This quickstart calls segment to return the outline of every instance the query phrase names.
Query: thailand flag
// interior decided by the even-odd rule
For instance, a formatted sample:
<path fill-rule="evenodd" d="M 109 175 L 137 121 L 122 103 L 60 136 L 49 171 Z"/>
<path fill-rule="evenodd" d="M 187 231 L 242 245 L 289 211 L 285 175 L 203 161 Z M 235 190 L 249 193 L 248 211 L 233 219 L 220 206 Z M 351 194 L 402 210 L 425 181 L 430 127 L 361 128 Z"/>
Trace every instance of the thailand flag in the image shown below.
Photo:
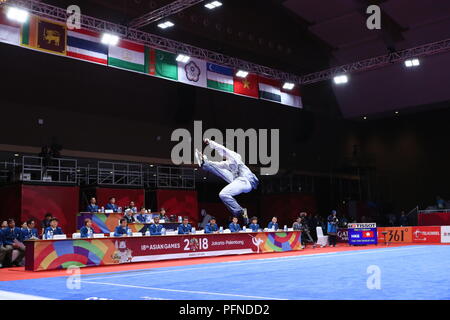
<path fill-rule="evenodd" d="M 98 33 L 82 29 L 76 29 L 72 30 L 68 30 L 67 49 L 67 55 L 76 58 L 87 61 L 103 64 L 107 65 L 108 59 L 108 46 L 101 43 L 100 35 Z"/>

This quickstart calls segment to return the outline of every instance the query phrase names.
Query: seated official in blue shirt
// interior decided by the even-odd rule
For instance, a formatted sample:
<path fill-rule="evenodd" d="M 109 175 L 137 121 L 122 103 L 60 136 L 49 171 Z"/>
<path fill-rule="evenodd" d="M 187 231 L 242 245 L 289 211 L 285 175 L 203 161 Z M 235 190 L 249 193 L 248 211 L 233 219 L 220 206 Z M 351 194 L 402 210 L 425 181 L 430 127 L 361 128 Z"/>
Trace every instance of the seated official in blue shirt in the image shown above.
<path fill-rule="evenodd" d="M 183 223 L 178 226 L 178 234 L 188 234 L 192 231 L 192 227 L 189 223 L 189 221 L 187 217 L 186 216 L 183 220 Z"/>
<path fill-rule="evenodd" d="M 268 228 L 269 229 L 274 229 L 275 231 L 279 229 L 278 228 L 277 217 L 273 217 L 271 221 L 270 223 L 269 221 Z"/>
<path fill-rule="evenodd" d="M 241 229 L 240 225 L 238 223 L 238 219 L 237 217 L 233 217 L 232 221 L 229 225 L 229 229 L 232 233 L 235 232 L 239 232 Z"/>
<path fill-rule="evenodd" d="M 116 201 L 115 197 L 111 197 L 110 196 L 109 201 L 105 206 L 105 210 L 112 210 L 114 212 L 118 212 L 118 207 L 115 203 Z"/>
<path fill-rule="evenodd" d="M 114 236 L 117 237 L 125 236 L 129 233 L 128 232 L 129 229 L 127 225 L 127 221 L 125 218 L 121 218 L 120 221 L 120 225 L 115 228 Z"/>
<path fill-rule="evenodd" d="M 143 206 L 140 210 L 139 214 L 135 215 L 134 218 L 137 222 L 144 223 L 146 223 L 147 219 L 147 211 Z"/>
<path fill-rule="evenodd" d="M 206 234 L 214 233 L 218 233 L 219 231 L 219 227 L 216 222 L 216 218 L 215 217 L 211 217 L 208 224 L 205 225 L 204 232 Z"/>
<path fill-rule="evenodd" d="M 23 243 L 23 234 L 20 228 L 16 227 L 14 219 L 8 219 L 8 227 L 2 231 L 3 235 L 3 245 L 9 250 L 17 250 L 19 253 L 17 257 L 14 261 L 11 261 L 12 265 L 16 266 L 20 266 L 25 255 L 25 247 Z"/>
<path fill-rule="evenodd" d="M 154 219 L 154 223 L 150 225 L 149 230 L 151 235 L 160 235 L 162 234 L 162 230 L 164 227 L 163 225 L 159 223 L 159 217 L 155 217 Z"/>
<path fill-rule="evenodd" d="M 257 217 L 252 217 L 251 220 L 251 224 L 250 222 L 249 227 L 252 231 L 253 232 L 258 232 L 260 228 L 259 224 L 257 223 L 258 221 Z"/>
<path fill-rule="evenodd" d="M 99 211 L 99 207 L 96 203 L 96 198 L 94 197 L 93 196 L 90 200 L 90 202 L 86 209 L 87 212 L 96 213 Z"/>
<path fill-rule="evenodd" d="M 23 228 L 22 231 L 22 236 L 24 241 L 27 240 L 34 240 L 39 239 L 38 232 L 36 228 L 35 227 L 35 222 L 33 219 L 29 219 L 26 223 L 26 228 Z"/>
<path fill-rule="evenodd" d="M 43 238 L 44 236 L 45 240 L 49 233 L 49 231 L 52 236 L 57 235 L 62 235 L 64 234 L 61 228 L 59 227 L 58 226 L 59 220 L 56 218 L 52 218 L 50 221 L 50 226 L 45 229 L 44 231 Z"/>
<path fill-rule="evenodd" d="M 80 230 L 81 238 L 89 238 L 93 237 L 94 231 L 94 230 L 92 227 L 92 220 L 88 218 L 84 220 L 84 225 Z"/>
<path fill-rule="evenodd" d="M 3 226 L 3 221 L 2 223 L 2 227 L 0 230 L 0 268 L 8 266 L 10 266 L 8 262 L 9 259 L 5 259 L 10 256 L 13 250 L 13 246 L 11 245 L 8 246 L 4 244 L 4 231 L 7 227 L 7 222 L 5 220 L 6 224 L 6 226 L 4 229 Z"/>

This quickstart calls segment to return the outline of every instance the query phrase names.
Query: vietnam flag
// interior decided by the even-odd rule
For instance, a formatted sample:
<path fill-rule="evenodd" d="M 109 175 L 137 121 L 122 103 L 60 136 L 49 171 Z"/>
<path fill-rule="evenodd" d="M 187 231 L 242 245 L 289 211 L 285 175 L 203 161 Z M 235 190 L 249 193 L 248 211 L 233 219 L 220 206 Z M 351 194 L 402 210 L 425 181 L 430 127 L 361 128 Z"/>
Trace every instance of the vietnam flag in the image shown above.
<path fill-rule="evenodd" d="M 365 238 L 373 238 L 374 236 L 374 232 L 372 231 L 366 231 L 362 232 L 362 237 Z"/>
<path fill-rule="evenodd" d="M 258 76 L 255 74 L 251 74 L 249 73 L 246 78 L 242 78 L 234 76 L 234 93 L 237 94 L 251 97 L 258 98 L 259 96 L 258 80 Z"/>

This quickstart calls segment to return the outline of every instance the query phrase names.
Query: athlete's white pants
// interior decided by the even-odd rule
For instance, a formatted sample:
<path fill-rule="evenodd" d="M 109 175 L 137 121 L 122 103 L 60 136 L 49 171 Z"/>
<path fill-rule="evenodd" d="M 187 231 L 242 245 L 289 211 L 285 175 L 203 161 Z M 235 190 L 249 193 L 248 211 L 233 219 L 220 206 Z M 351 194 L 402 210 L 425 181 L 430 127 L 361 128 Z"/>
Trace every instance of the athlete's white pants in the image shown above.
<path fill-rule="evenodd" d="M 244 177 L 238 177 L 234 179 L 232 172 L 230 170 L 220 167 L 220 163 L 208 161 L 205 161 L 202 167 L 203 169 L 216 175 L 220 177 L 229 183 L 229 184 L 220 191 L 219 196 L 222 201 L 231 213 L 235 216 L 240 216 L 243 212 L 243 208 L 239 205 L 234 197 L 240 194 L 249 192 L 253 189 L 248 179 Z"/>

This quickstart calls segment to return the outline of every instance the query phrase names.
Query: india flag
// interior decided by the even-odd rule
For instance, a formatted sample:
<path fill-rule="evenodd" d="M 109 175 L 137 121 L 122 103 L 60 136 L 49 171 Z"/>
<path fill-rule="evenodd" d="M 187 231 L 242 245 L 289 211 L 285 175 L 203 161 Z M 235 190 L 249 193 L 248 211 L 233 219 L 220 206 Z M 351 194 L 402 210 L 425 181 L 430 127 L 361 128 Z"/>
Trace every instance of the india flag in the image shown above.
<path fill-rule="evenodd" d="M 229 92 L 234 92 L 234 69 L 210 63 L 207 63 L 207 87 L 213 89 Z"/>
<path fill-rule="evenodd" d="M 145 72 L 145 63 L 146 59 L 145 54 L 145 49 L 144 45 L 139 44 L 124 40 L 120 40 L 117 46 L 109 46 L 108 57 L 108 65 L 129 70 L 141 72 Z"/>
<path fill-rule="evenodd" d="M 14 22 L 10 20 L 6 17 L 6 14 L 5 9 L 0 9 L 0 42 L 16 45 L 19 45 L 20 41 L 20 24 Z"/>
<path fill-rule="evenodd" d="M 21 40 L 21 45 L 28 47 L 36 48 L 37 46 L 37 29 L 38 17 L 34 15 L 30 15 L 28 20 L 22 25 Z"/>

